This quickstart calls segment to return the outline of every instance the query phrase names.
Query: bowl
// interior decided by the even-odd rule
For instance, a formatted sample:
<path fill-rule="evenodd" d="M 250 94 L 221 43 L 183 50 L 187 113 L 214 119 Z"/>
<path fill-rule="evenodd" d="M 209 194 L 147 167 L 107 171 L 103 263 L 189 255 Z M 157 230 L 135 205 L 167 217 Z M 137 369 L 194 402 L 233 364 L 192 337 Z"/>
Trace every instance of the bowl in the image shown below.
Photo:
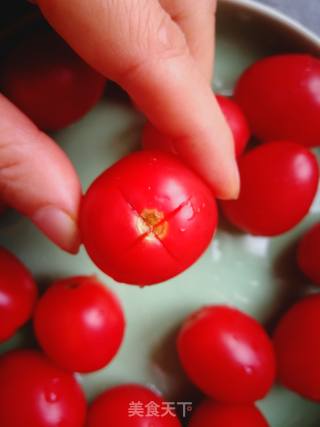
<path fill-rule="evenodd" d="M 175 349 L 175 336 L 180 324 L 189 313 L 203 305 L 218 303 L 231 304 L 254 316 L 270 328 L 283 309 L 288 306 L 303 293 L 313 289 L 298 271 L 295 262 L 295 248 L 297 240 L 304 230 L 319 218 L 320 202 L 319 196 L 314 203 L 307 218 L 292 231 L 275 238 L 256 237 L 233 230 L 222 219 L 217 236 L 201 259 L 187 271 L 171 281 L 151 287 L 142 288 L 115 283 L 112 279 L 99 272 L 83 250 L 76 256 L 65 254 L 48 241 L 31 223 L 13 211 L 7 211 L 0 219 L 0 232 L 2 244 L 19 256 L 33 272 L 40 286 L 45 288 L 52 280 L 66 276 L 84 274 L 96 274 L 119 295 L 123 303 L 128 325 L 124 342 L 119 354 L 108 367 L 96 373 L 78 376 L 90 400 L 103 390 L 115 384 L 130 382 L 142 383 L 161 391 L 167 400 L 183 402 L 197 400 L 197 394 L 184 375 L 179 365 Z M 248 0 L 225 0 L 220 2 L 217 18 L 217 36 L 216 69 L 213 88 L 222 94 L 231 94 L 236 80 L 242 71 L 257 59 L 280 52 L 308 52 L 319 57 L 320 49 L 320 39 L 299 24 L 270 8 Z M 143 119 L 124 99 L 113 96 L 108 89 L 106 97 L 87 115 L 79 122 L 53 136 L 70 157 L 79 173 L 85 190 L 97 175 L 120 158 L 138 147 Z M 320 424 L 320 406 L 305 400 L 276 384 L 268 397 L 258 404 L 273 427 L 311 427 Z M 34 345 L 30 324 L 11 340 L 0 347 L 1 352 L 17 347 Z"/>

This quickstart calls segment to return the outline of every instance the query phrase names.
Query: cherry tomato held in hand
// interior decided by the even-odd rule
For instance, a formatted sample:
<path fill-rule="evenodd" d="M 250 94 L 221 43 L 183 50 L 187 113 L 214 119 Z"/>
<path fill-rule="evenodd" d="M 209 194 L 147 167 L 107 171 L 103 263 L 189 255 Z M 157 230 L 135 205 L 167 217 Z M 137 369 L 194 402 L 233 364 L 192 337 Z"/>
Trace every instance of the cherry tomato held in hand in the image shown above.
<path fill-rule="evenodd" d="M 128 385 L 123 385 L 112 388 L 106 391 L 95 400 L 89 409 L 87 423 L 86 427 L 105 427 L 109 426 L 134 427 L 180 427 L 181 425 L 172 407 L 165 402 L 161 397 L 149 389 L 139 385 L 132 384 Z"/>
<path fill-rule="evenodd" d="M 317 285 L 320 286 L 320 223 L 317 223 L 307 232 L 299 242 L 297 256 L 298 264 L 302 272 Z"/>
<path fill-rule="evenodd" d="M 248 142 L 250 135 L 249 125 L 243 113 L 238 105 L 233 100 L 217 94 L 216 98 L 221 109 L 232 132 L 234 140 L 236 156 L 239 156 L 244 150 Z M 176 154 L 173 142 L 170 138 L 162 134 L 149 123 L 147 123 L 144 128 L 142 136 L 142 145 L 144 149 L 154 149 Z"/>
<path fill-rule="evenodd" d="M 84 394 L 72 375 L 59 369 L 55 365 L 39 352 L 28 350 L 8 352 L 0 358 L 0 427 L 83 427 L 86 413 L 86 403 Z"/>
<path fill-rule="evenodd" d="M 269 427 L 267 422 L 261 413 L 255 406 L 250 404 L 244 405 L 237 404 L 239 405 L 222 404 L 216 403 L 210 400 L 206 400 L 197 407 L 190 420 L 188 427 Z"/>
<path fill-rule="evenodd" d="M 235 98 L 248 119 L 253 133 L 264 141 L 286 139 L 309 146 L 320 146 L 320 60 L 309 55 L 288 54 L 284 55 L 272 56 L 257 62 L 242 75 L 235 89 Z"/>
<path fill-rule="evenodd" d="M 246 118 L 244 114 L 236 102 L 229 98 L 219 95 L 216 96 L 219 105 L 232 132 L 234 140 L 235 146 L 235 153 L 237 157 L 243 152 L 250 138 L 250 134 L 249 125 Z"/>
<path fill-rule="evenodd" d="M 190 316 L 186 321 L 179 334 L 177 342 L 178 353 L 183 366 L 191 381 L 206 394 L 218 402 L 233 403 L 251 403 L 264 397 L 270 389 L 273 383 L 275 375 L 275 358 L 271 342 L 261 325 L 254 319 L 234 308 L 223 306 L 209 306 L 201 309 Z"/>
<path fill-rule="evenodd" d="M 142 285 L 154 284 L 168 279 L 180 273 L 196 261 L 206 248 L 211 240 L 217 224 L 216 205 L 210 189 L 190 170 L 174 157 L 160 152 L 142 151 L 127 156 L 102 174 L 91 186 L 83 199 L 80 215 L 80 228 L 83 242 L 89 255 L 99 268 L 119 282 Z"/>
<path fill-rule="evenodd" d="M 9 55 L 1 72 L 2 89 L 5 95 L 33 120 L 36 125 L 42 129 L 52 131 L 61 129 L 79 119 L 93 107 L 102 96 L 105 85 L 105 79 L 77 56 L 58 35 L 47 31 L 40 31 L 32 34 L 12 51 Z"/>
<path fill-rule="evenodd" d="M 277 326 L 274 336 L 274 343 L 277 360 L 278 374 L 280 380 L 286 387 L 307 398 L 320 402 L 320 314 L 320 295 L 315 295 L 304 298 L 294 305 L 282 318 Z"/>
<path fill-rule="evenodd" d="M 223 201 L 221 205 L 225 215 L 230 222 L 242 230 L 256 235 L 273 236 L 286 232 L 299 223 L 308 212 L 317 191 L 319 177 L 318 164 L 315 156 L 301 145 L 285 141 L 280 141 L 264 144 L 248 152 L 239 159 L 239 166 L 241 182 L 240 197 L 234 201 Z"/>
<path fill-rule="evenodd" d="M 0 247 L 0 342 L 5 340 L 14 335 L 16 331 L 28 321 L 32 314 L 35 304 L 37 296 L 37 288 L 32 276 L 28 270 L 15 256 L 5 249 Z"/>
<path fill-rule="evenodd" d="M 71 371 L 84 372 L 89 372 L 97 370 L 108 364 L 118 351 L 124 335 L 125 322 L 121 305 L 116 297 L 93 277 L 80 276 L 58 281 L 51 286 L 40 300 L 36 308 L 34 322 L 36 335 L 43 350 L 60 366 Z"/>

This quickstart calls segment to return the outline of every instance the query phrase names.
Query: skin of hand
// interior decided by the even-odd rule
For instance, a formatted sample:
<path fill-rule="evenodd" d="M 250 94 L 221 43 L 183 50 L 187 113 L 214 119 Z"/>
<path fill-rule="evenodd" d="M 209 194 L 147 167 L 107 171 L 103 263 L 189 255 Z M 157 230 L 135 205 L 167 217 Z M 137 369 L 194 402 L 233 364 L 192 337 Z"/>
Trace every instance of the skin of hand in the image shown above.
<path fill-rule="evenodd" d="M 200 174 L 211 186 L 216 196 L 224 199 L 237 197 L 239 190 L 239 177 L 234 154 L 232 135 L 213 95 L 209 82 L 212 72 L 216 0 L 96 0 L 38 0 L 37 4 L 48 21 L 75 51 L 92 66 L 108 78 L 114 80 L 126 90 L 154 127 L 171 138 L 176 152 Z M 7 99 L 0 94 L 0 199 L 27 216 L 54 242 L 63 249 L 76 254 L 80 243 L 77 220 L 81 194 L 81 187 L 74 168 L 62 150 Z"/>

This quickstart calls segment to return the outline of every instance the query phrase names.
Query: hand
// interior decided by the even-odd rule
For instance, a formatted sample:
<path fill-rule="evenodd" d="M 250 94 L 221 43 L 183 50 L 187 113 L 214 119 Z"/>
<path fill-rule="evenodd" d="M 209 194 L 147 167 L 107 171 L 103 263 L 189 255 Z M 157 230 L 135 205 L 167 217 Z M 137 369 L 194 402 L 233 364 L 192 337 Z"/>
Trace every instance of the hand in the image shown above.
<path fill-rule="evenodd" d="M 192 165 L 206 180 L 219 198 L 235 198 L 239 190 L 239 180 L 231 134 L 210 88 L 209 81 L 212 72 L 214 31 L 215 0 L 154 0 L 38 0 L 38 5 L 46 18 L 61 36 L 90 64 L 104 75 L 120 84 L 128 93 L 154 126 L 171 137 L 180 156 Z M 80 184 L 73 167 L 63 152 L 52 140 L 33 125 L 28 118 L 0 94 L 0 199 L 29 217 L 49 238 L 62 248 L 73 253 L 77 252 L 80 243 L 77 225 L 77 218 L 81 192 Z"/>

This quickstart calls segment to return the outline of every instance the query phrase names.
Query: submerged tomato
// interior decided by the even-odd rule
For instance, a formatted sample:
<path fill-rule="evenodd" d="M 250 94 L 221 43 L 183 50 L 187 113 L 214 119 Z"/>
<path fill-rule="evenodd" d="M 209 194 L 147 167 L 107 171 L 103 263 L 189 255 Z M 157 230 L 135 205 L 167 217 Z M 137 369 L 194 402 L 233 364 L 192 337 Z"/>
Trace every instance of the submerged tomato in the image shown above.
<path fill-rule="evenodd" d="M 101 394 L 93 403 L 89 409 L 87 423 L 86 427 L 105 427 L 109 426 L 134 427 L 180 427 L 181 425 L 171 406 L 166 404 L 160 396 L 149 389 L 139 385 L 131 384 L 118 386 L 110 389 Z"/>
<path fill-rule="evenodd" d="M 40 300 L 36 308 L 34 322 L 36 335 L 43 350 L 60 366 L 71 371 L 82 372 L 88 372 L 97 370 L 108 364 L 116 354 L 123 339 L 125 324 L 124 315 L 120 303 L 113 293 L 106 288 L 93 277 L 73 277 L 55 282 L 47 291 Z"/>
<path fill-rule="evenodd" d="M 12 101 L 41 128 L 47 130 L 58 130 L 79 119 L 93 107 L 102 96 L 105 85 L 105 79 L 88 65 L 56 34 L 47 31 L 35 32 L 25 40 L 10 53 L 1 72 L 2 91 Z"/>
<path fill-rule="evenodd" d="M 301 145 L 285 141 L 278 141 L 264 144 L 250 151 L 239 159 L 239 166 L 241 182 L 240 197 L 235 201 L 225 201 L 221 203 L 225 216 L 237 227 L 252 234 L 270 236 L 284 233 L 299 223 L 308 212 L 317 191 L 319 177 L 318 164 L 315 156 Z"/>
<path fill-rule="evenodd" d="M 222 404 L 216 403 L 210 400 L 206 400 L 197 407 L 190 420 L 188 427 L 269 427 L 267 422 L 259 410 L 253 405 L 248 404 L 246 405 L 239 405 Z"/>
<path fill-rule="evenodd" d="M 320 402 L 320 314 L 320 295 L 314 295 L 305 298 L 297 303 L 281 318 L 274 335 L 274 343 L 277 360 L 277 367 L 279 379 L 286 387 L 307 398 Z"/>
<path fill-rule="evenodd" d="M 248 142 L 250 135 L 250 131 L 248 123 L 246 118 L 240 107 L 238 106 L 236 102 L 229 98 L 219 95 L 216 96 L 219 105 L 232 132 L 234 140 L 235 148 L 235 153 L 237 157 L 243 152 Z"/>
<path fill-rule="evenodd" d="M 268 57 L 254 64 L 242 75 L 235 89 L 235 98 L 244 112 L 249 121 L 252 131 L 260 138 L 265 140 L 288 139 L 309 146 L 320 146 L 320 60 L 309 55 L 295 54 L 288 54 Z"/>
<path fill-rule="evenodd" d="M 132 154 L 121 160 L 101 175 L 91 186 L 83 199 L 80 215 L 80 226 L 83 242 L 89 255 L 99 268 L 119 282 L 142 285 L 154 284 L 168 279 L 180 273 L 192 264 L 201 255 L 211 240 L 217 224 L 217 215 L 215 202 L 210 190 L 197 176 L 174 157 L 164 153 L 148 151 L 143 151 Z"/>
<path fill-rule="evenodd" d="M 37 296 L 37 287 L 31 274 L 25 266 L 12 254 L 4 248 L 0 248 L 0 342 L 9 338 L 31 317 L 35 304 Z"/>
<path fill-rule="evenodd" d="M 216 98 L 221 109 L 232 132 L 234 140 L 236 156 L 239 156 L 244 150 L 248 142 L 250 135 L 250 130 L 246 118 L 238 105 L 233 100 L 217 94 Z M 149 123 L 147 123 L 144 128 L 142 136 L 142 145 L 144 149 L 153 150 L 155 149 L 167 152 L 172 154 L 176 154 L 176 152 L 172 141 L 169 137 L 164 135 L 157 130 Z"/>
<path fill-rule="evenodd" d="M 7 353 L 0 358 L 0 427 L 83 427 L 85 421 L 86 405 L 84 394 L 72 375 L 59 369 L 38 351 L 22 350 Z"/>
<path fill-rule="evenodd" d="M 298 264 L 303 273 L 317 285 L 320 286 L 320 223 L 317 223 L 305 234 L 299 243 L 297 255 Z"/>
<path fill-rule="evenodd" d="M 271 341 L 260 324 L 254 319 L 234 308 L 223 306 L 207 306 L 194 313 L 187 319 L 178 336 L 177 346 L 180 359 L 185 370 L 190 379 L 203 392 L 217 401 L 228 403 L 251 403 L 264 397 L 270 389 L 273 383 L 275 375 L 275 359 Z"/>

